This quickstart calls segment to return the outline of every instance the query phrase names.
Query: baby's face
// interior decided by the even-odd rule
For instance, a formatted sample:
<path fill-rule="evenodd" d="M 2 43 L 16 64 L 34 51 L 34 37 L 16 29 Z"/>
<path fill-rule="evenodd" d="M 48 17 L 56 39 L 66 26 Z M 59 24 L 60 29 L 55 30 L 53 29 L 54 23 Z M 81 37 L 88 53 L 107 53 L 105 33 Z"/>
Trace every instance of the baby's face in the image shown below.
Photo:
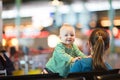
<path fill-rule="evenodd" d="M 63 43 L 66 44 L 73 44 L 73 43 L 75 40 L 75 30 L 71 27 L 67 27 L 69 28 L 64 28 L 60 34 L 60 38 Z"/>

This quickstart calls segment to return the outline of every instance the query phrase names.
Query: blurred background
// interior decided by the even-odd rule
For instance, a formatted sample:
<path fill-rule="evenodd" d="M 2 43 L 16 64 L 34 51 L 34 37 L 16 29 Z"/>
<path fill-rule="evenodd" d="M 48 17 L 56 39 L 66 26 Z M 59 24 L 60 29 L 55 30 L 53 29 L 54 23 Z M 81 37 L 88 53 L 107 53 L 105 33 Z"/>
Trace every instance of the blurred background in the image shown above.
<path fill-rule="evenodd" d="M 60 41 L 58 35 L 59 37 L 59 30 L 60 26 L 64 23 L 68 23 L 75 27 L 76 31 L 76 38 L 75 43 L 79 48 L 82 51 L 87 55 L 89 55 L 89 50 L 87 47 L 87 41 L 92 30 L 92 29 L 97 28 L 105 28 L 110 33 L 111 39 L 111 46 L 109 50 L 107 51 L 106 60 L 111 64 L 113 68 L 120 68 L 120 0 L 0 0 L 0 29 L 0 40 L 1 40 L 4 47 L 6 48 L 7 52 L 7 56 L 11 59 L 14 64 L 16 70 L 13 73 L 13 75 L 35 74 L 41 73 L 41 71 L 45 66 L 45 65 L 48 60 L 52 55 L 52 52 L 57 43 Z"/>

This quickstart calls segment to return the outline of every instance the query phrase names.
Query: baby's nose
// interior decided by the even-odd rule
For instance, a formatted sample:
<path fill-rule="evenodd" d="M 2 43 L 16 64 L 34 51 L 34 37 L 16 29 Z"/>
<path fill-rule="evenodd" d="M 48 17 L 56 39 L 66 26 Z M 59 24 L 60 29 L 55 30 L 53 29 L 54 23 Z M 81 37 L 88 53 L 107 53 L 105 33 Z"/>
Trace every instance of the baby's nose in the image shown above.
<path fill-rule="evenodd" d="M 71 37 L 71 35 L 68 35 L 68 37 Z"/>

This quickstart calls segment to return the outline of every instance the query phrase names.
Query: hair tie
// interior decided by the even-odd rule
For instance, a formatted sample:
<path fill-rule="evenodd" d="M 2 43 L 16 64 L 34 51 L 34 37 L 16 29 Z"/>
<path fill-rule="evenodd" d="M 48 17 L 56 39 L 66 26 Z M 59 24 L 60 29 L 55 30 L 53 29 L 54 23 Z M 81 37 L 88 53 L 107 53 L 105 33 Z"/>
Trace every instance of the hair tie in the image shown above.
<path fill-rule="evenodd" d="M 102 36 L 99 36 L 99 39 L 102 39 Z"/>

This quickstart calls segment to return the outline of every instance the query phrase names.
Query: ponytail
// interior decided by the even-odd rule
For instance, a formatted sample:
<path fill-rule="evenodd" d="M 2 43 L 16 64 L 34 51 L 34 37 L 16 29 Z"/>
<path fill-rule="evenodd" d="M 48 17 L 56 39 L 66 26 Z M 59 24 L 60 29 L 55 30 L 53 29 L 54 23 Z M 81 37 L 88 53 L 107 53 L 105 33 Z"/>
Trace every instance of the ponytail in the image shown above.
<path fill-rule="evenodd" d="M 107 70 L 107 68 L 103 60 L 103 56 L 105 52 L 106 49 L 108 49 L 109 43 L 109 35 L 107 31 L 103 29 L 95 29 L 92 33 L 90 37 L 89 36 L 89 41 L 91 45 L 93 54 L 92 55 L 93 63 L 92 61 L 93 65 L 93 70 L 97 71 L 106 70 Z"/>
<path fill-rule="evenodd" d="M 105 69 L 106 71 L 107 68 L 104 63 L 103 60 L 103 55 L 105 52 L 105 47 L 104 42 L 101 35 L 100 37 L 99 35 L 97 42 L 96 40 L 95 44 L 93 48 L 94 54 L 92 55 L 93 59 L 93 69 L 96 70 L 100 71 L 101 69 Z"/>

